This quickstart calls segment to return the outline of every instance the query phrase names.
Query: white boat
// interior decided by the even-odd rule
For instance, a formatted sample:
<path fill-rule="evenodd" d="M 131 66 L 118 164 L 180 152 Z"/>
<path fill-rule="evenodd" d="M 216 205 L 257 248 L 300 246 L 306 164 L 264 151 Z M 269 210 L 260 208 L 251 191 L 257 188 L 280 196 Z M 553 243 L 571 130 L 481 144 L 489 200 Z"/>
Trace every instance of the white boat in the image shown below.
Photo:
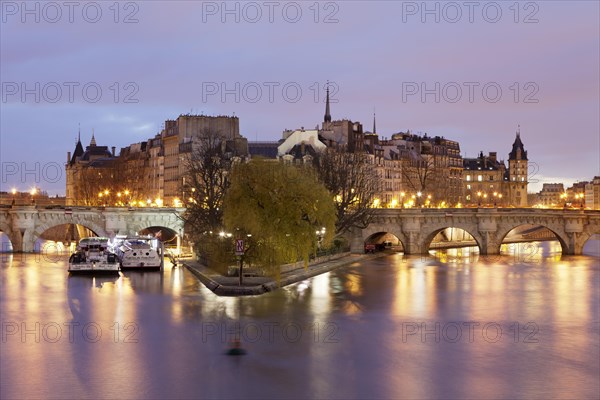
<path fill-rule="evenodd" d="M 88 237 L 80 240 L 75 252 L 70 256 L 69 263 L 69 272 L 119 272 L 119 261 L 117 255 L 111 251 L 108 238 L 102 237 Z"/>
<path fill-rule="evenodd" d="M 122 269 L 159 269 L 162 267 L 164 254 L 161 244 L 157 238 L 149 236 L 134 236 L 130 237 L 121 238 L 116 245 L 116 252 L 119 256 Z"/>

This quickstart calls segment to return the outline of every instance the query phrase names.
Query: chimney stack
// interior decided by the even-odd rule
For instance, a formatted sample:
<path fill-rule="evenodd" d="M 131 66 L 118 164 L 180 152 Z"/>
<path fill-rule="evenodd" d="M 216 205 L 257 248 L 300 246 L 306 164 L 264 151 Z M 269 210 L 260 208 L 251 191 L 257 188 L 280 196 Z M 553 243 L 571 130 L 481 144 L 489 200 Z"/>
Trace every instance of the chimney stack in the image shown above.
<path fill-rule="evenodd" d="M 114 146 L 111 147 L 112 151 L 112 155 L 114 158 L 115 154 L 116 147 Z"/>
<path fill-rule="evenodd" d="M 69 150 L 67 153 L 67 163 L 69 163 L 71 159 L 71 153 Z"/>

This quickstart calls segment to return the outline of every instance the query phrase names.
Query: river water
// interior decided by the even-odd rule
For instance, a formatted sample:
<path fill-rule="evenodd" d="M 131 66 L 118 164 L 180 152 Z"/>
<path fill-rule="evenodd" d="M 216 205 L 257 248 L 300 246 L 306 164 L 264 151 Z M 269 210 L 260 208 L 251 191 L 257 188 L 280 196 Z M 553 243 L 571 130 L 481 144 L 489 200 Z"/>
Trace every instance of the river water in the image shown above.
<path fill-rule="evenodd" d="M 365 260 L 261 296 L 240 298 L 217 297 L 184 269 L 168 266 L 164 272 L 128 272 L 115 276 L 69 276 L 65 256 L 2 255 L 0 301 L 2 336 L 0 357 L 1 399 L 26 398 L 150 398 L 161 399 L 210 398 L 394 398 L 446 399 L 453 398 L 559 398 L 596 399 L 600 397 L 599 244 L 591 243 L 585 256 L 561 257 L 553 241 L 524 248 L 506 250 L 503 256 L 481 257 L 466 250 L 448 250 L 429 257 L 408 257 L 398 254 Z M 248 352 L 244 357 L 223 354 L 237 337 Z"/>

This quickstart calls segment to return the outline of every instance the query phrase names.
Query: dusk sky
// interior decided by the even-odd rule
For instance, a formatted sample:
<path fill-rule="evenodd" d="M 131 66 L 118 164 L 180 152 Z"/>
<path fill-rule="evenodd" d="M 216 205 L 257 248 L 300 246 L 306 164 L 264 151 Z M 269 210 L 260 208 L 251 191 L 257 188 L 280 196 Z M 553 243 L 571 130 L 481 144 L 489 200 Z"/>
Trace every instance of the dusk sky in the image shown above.
<path fill-rule="evenodd" d="M 514 2 L 395 2 L 391 1 L 291 2 L 92 2 L 54 3 L 1 1 L 0 75 L 2 84 L 0 157 L 2 165 L 2 191 L 39 187 L 53 195 L 65 193 L 64 162 L 74 148 L 80 124 L 83 146 L 88 145 L 94 129 L 97 144 L 120 148 L 155 136 L 166 119 L 176 119 L 179 114 L 238 115 L 241 134 L 252 140 L 279 140 L 284 129 L 313 128 L 323 120 L 326 81 L 332 81 L 331 117 L 362 122 L 365 130 L 372 130 L 374 109 L 377 115 L 377 133 L 384 138 L 402 130 L 459 140 L 462 156 L 472 157 L 481 152 L 497 151 L 500 159 L 507 159 L 518 126 L 532 166 L 529 190 L 538 192 L 543 182 L 562 182 L 566 184 L 600 175 L 600 10 L 598 1 Z"/>

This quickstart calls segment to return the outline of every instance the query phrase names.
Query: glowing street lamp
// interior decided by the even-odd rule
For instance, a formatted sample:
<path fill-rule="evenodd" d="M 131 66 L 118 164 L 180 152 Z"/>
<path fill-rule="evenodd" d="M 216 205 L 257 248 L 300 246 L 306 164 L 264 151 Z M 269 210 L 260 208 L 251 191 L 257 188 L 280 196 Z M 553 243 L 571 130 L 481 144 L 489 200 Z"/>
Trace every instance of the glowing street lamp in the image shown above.
<path fill-rule="evenodd" d="M 12 205 L 15 205 L 16 200 L 15 199 L 17 191 L 17 189 L 13 187 L 11 191 L 12 193 L 13 198 L 12 201 Z"/>
<path fill-rule="evenodd" d="M 35 204 L 34 196 L 36 195 L 37 191 L 35 187 L 30 190 L 31 198 L 31 204 Z"/>

